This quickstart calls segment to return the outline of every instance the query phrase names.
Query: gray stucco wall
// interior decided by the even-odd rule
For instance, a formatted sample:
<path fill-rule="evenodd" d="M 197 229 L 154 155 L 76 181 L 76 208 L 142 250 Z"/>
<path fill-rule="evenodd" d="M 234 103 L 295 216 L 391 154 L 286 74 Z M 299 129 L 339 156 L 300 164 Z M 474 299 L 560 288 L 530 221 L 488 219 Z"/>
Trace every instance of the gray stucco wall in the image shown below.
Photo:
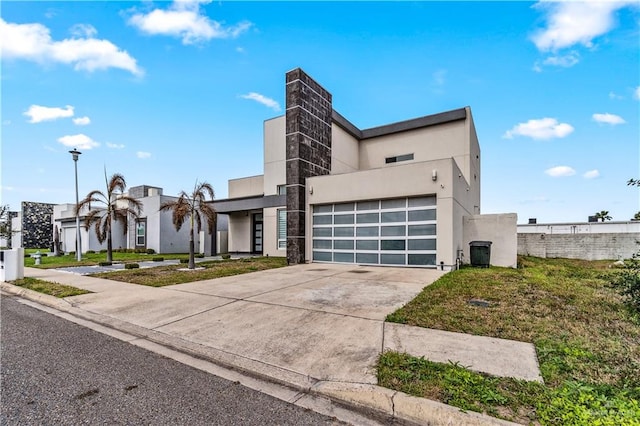
<path fill-rule="evenodd" d="M 562 234 L 518 233 L 518 254 L 552 258 L 566 258 L 590 260 L 619 259 L 629 258 L 640 249 L 640 233 L 611 233 L 589 234 Z"/>
<path fill-rule="evenodd" d="M 491 214 L 466 216 L 463 221 L 464 243 L 464 263 L 470 263 L 470 252 L 469 243 L 473 241 L 492 241 L 491 245 L 490 264 L 495 266 L 512 267 L 517 267 L 517 241 L 516 243 L 517 215 L 514 213 L 507 213 L 503 214 Z"/>

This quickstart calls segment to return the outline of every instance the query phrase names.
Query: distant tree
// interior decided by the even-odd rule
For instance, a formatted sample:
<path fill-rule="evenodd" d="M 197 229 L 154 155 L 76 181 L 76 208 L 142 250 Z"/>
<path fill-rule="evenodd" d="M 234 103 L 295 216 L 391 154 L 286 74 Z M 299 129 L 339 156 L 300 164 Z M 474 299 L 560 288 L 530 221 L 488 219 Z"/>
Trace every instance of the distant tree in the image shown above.
<path fill-rule="evenodd" d="M 126 182 L 124 177 L 119 173 L 114 174 L 108 179 L 105 171 L 106 194 L 99 190 L 92 190 L 76 207 L 76 213 L 88 206 L 89 210 L 85 219 L 85 226 L 88 230 L 93 224 L 97 238 L 100 243 L 107 241 L 107 262 L 112 262 L 113 258 L 112 253 L 112 227 L 114 221 L 122 223 L 124 234 L 127 232 L 129 215 L 136 218 L 140 215 L 142 208 L 142 203 L 138 200 L 124 194 L 126 187 Z M 91 208 L 96 205 L 105 206 L 101 208 Z"/>
<path fill-rule="evenodd" d="M 629 181 L 627 181 L 627 185 L 632 186 L 636 186 L 640 187 L 640 179 L 629 179 Z"/>
<path fill-rule="evenodd" d="M 636 213 L 635 214 L 632 220 L 635 220 L 640 221 L 640 211 L 639 211 Z"/>
<path fill-rule="evenodd" d="M 207 230 L 209 234 L 213 233 L 217 217 L 217 213 L 211 204 L 206 203 L 208 196 L 211 201 L 214 199 L 214 191 L 212 186 L 206 182 L 198 183 L 197 180 L 191 195 L 182 190 L 177 200 L 167 201 L 160 206 L 160 211 L 172 211 L 172 220 L 176 231 L 180 230 L 184 222 L 189 218 L 190 224 L 189 257 L 189 261 L 188 265 L 189 269 L 195 269 L 195 255 L 194 230 L 201 231 L 203 219 L 207 222 Z"/>
<path fill-rule="evenodd" d="M 605 210 L 598 212 L 594 215 L 596 219 L 602 222 L 604 222 L 608 220 L 612 220 L 612 218 L 609 214 L 609 211 L 603 211 Z"/>

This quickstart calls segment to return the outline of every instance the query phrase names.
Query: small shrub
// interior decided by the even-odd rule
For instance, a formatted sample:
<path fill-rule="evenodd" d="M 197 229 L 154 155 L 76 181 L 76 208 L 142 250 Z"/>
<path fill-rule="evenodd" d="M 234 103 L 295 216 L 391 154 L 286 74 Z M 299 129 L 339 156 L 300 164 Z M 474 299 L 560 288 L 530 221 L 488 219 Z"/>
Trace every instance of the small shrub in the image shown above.
<path fill-rule="evenodd" d="M 197 253 L 199 254 L 195 254 L 194 257 L 197 258 L 203 258 L 206 256 L 202 253 Z"/>
<path fill-rule="evenodd" d="M 107 253 L 107 249 L 102 249 L 98 252 L 101 254 L 103 254 Z M 113 251 L 118 252 L 119 249 L 115 249 L 117 250 L 113 250 Z"/>
<path fill-rule="evenodd" d="M 29 253 L 24 253 L 24 258 L 31 258 L 31 254 Z"/>
<path fill-rule="evenodd" d="M 631 259 L 626 260 L 619 273 L 614 276 L 612 283 L 615 288 L 620 292 L 625 299 L 625 301 L 631 308 L 640 313 L 640 252 L 633 255 Z"/>
<path fill-rule="evenodd" d="M 135 269 L 139 268 L 139 264 L 137 263 L 128 263 L 126 264 L 125 265 L 125 269 Z"/>
<path fill-rule="evenodd" d="M 70 256 L 75 257 L 76 253 L 75 251 L 72 251 L 67 254 Z"/>
<path fill-rule="evenodd" d="M 231 255 L 229 254 L 222 254 L 221 257 L 226 260 L 226 259 L 230 259 L 231 257 Z"/>
<path fill-rule="evenodd" d="M 146 253 L 149 254 L 154 254 L 156 253 L 154 249 L 150 248 L 148 248 L 147 250 L 146 248 Z"/>
<path fill-rule="evenodd" d="M 99 266 L 112 266 L 112 262 L 104 261 L 103 262 L 99 262 Z"/>
<path fill-rule="evenodd" d="M 183 264 L 185 264 L 189 262 L 189 259 L 180 259 L 180 263 Z"/>
<path fill-rule="evenodd" d="M 164 261 L 164 257 L 154 257 L 151 259 L 155 262 L 160 262 Z"/>
<path fill-rule="evenodd" d="M 95 254 L 95 251 L 93 250 L 88 250 L 87 249 L 86 254 Z"/>

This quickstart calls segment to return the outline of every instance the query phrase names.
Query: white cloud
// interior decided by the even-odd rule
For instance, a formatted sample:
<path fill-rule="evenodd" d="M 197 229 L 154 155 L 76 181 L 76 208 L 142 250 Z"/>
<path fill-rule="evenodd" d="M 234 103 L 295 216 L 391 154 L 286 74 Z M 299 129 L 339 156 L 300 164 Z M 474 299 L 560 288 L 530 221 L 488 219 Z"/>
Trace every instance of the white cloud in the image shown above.
<path fill-rule="evenodd" d="M 617 115 L 608 113 L 596 113 L 592 115 L 592 119 L 597 122 L 607 124 L 614 125 L 623 124 L 627 122 L 621 117 Z"/>
<path fill-rule="evenodd" d="M 270 98 L 266 97 L 261 94 L 255 92 L 251 92 L 244 95 L 240 95 L 240 98 L 253 100 L 266 106 L 276 111 L 280 111 L 281 108 L 278 102 Z"/>
<path fill-rule="evenodd" d="M 599 171 L 596 169 L 585 172 L 583 175 L 583 178 L 588 179 L 594 179 L 599 177 L 600 175 Z"/>
<path fill-rule="evenodd" d="M 151 153 L 149 152 L 139 151 L 136 153 L 137 157 L 137 158 L 144 159 L 150 158 L 151 157 Z"/>
<path fill-rule="evenodd" d="M 621 95 L 616 94 L 616 93 L 612 91 L 608 93 L 609 99 L 616 100 L 621 100 L 625 98 Z"/>
<path fill-rule="evenodd" d="M 80 126 L 84 126 L 90 124 L 91 121 L 89 117 L 85 116 L 83 117 L 78 117 L 73 119 L 73 123 Z"/>
<path fill-rule="evenodd" d="M 125 145 L 123 144 L 118 144 L 107 142 L 106 145 L 108 148 L 115 149 L 121 149 L 125 148 Z"/>
<path fill-rule="evenodd" d="M 236 52 L 241 53 L 245 53 L 245 49 L 242 47 L 236 47 Z"/>
<path fill-rule="evenodd" d="M 152 35 L 167 35 L 181 38 L 183 44 L 192 44 L 216 38 L 236 38 L 251 27 L 252 23 L 244 21 L 232 26 L 225 26 L 221 23 L 210 19 L 200 9 L 201 4 L 207 4 L 211 0 L 198 0 L 194 1 L 180 0 L 172 3 L 168 9 L 155 9 L 148 13 L 137 13 L 130 17 L 129 24 L 135 26 L 143 32 Z"/>
<path fill-rule="evenodd" d="M 90 72 L 112 68 L 120 68 L 138 76 L 143 75 L 143 70 L 137 66 L 136 60 L 126 52 L 107 40 L 101 40 L 94 38 L 95 28 L 88 26 L 75 27 L 74 33 L 79 35 L 78 31 L 83 31 L 85 36 L 77 36 L 59 41 L 52 40 L 49 29 L 40 23 L 18 24 L 9 23 L 0 18 L 0 40 L 11 40 L 11 43 L 2 43 L 2 59 L 20 59 L 33 61 L 39 63 L 48 63 L 52 62 L 73 65 L 75 70 L 85 70 Z"/>
<path fill-rule="evenodd" d="M 564 55 L 550 56 L 546 58 L 543 62 L 544 65 L 556 66 L 563 67 L 567 68 L 576 65 L 579 61 L 579 54 L 576 52 L 571 52 Z"/>
<path fill-rule="evenodd" d="M 515 136 L 526 136 L 535 139 L 541 139 L 562 138 L 567 136 L 574 131 L 574 127 L 567 123 L 559 123 L 557 119 L 553 118 L 543 118 L 541 119 L 532 119 L 524 123 L 520 123 L 516 125 L 510 130 L 503 135 L 503 138 L 511 139 Z"/>
<path fill-rule="evenodd" d="M 28 110 L 22 114 L 30 118 L 29 123 L 38 123 L 44 121 L 50 121 L 55 120 L 61 118 L 66 118 L 74 116 L 74 107 L 69 105 L 64 108 L 54 107 L 48 107 L 37 105 L 31 105 Z"/>
<path fill-rule="evenodd" d="M 70 28 L 70 33 L 74 36 L 80 38 L 90 38 L 94 37 L 97 33 L 96 28 L 89 24 L 77 24 Z"/>
<path fill-rule="evenodd" d="M 546 12 L 546 26 L 531 37 L 537 48 L 541 51 L 554 51 L 580 44 L 590 48 L 593 44 L 594 39 L 612 30 L 615 25 L 615 12 L 624 7 L 634 4 L 634 0 L 624 0 L 620 1 L 568 1 L 564 2 L 548 1 L 541 1 L 534 6 Z"/>
<path fill-rule="evenodd" d="M 564 177 L 571 176 L 575 175 L 576 171 L 572 168 L 568 166 L 556 166 L 545 170 L 545 174 L 546 174 L 552 177 Z"/>
<path fill-rule="evenodd" d="M 634 97 L 636 100 L 640 100 L 640 86 L 639 86 L 635 88 L 634 93 Z"/>
<path fill-rule="evenodd" d="M 89 137 L 83 134 L 77 134 L 75 135 L 67 135 L 59 138 L 58 141 L 65 146 L 72 148 L 88 150 L 98 147 L 100 144 Z"/>

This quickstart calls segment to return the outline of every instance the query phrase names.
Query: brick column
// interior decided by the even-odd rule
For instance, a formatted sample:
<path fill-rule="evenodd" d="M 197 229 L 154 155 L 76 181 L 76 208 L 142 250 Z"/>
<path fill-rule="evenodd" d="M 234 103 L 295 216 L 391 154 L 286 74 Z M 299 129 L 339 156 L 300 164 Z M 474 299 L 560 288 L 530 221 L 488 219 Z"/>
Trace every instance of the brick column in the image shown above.
<path fill-rule="evenodd" d="M 305 203 L 306 197 L 305 188 L 306 178 L 330 173 L 331 163 L 331 139 L 332 95 L 299 68 L 286 73 L 286 174 L 287 196 L 287 259 L 289 264 L 305 263 Z"/>

